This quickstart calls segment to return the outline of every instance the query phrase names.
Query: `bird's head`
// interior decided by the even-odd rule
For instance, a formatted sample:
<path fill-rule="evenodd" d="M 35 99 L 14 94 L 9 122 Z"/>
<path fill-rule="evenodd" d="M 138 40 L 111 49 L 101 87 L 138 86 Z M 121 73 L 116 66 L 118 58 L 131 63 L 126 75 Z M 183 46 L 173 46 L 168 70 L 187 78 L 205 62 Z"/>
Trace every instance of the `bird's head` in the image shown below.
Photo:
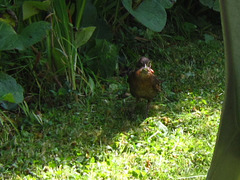
<path fill-rule="evenodd" d="M 137 67 L 137 68 L 141 68 L 146 66 L 145 65 L 151 68 L 151 63 L 150 59 L 149 59 L 146 57 L 141 57 L 138 62 Z"/>

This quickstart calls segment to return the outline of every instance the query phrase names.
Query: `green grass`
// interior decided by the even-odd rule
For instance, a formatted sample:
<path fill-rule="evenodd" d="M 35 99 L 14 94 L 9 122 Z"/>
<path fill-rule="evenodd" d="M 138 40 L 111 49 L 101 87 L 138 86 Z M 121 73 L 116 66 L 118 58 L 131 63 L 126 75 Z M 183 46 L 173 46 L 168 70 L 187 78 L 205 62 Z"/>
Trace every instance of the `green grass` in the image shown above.
<path fill-rule="evenodd" d="M 189 42 L 172 46 L 163 50 L 156 48 L 153 58 L 153 65 L 156 73 L 162 81 L 162 91 L 152 104 L 149 118 L 144 119 L 146 102 L 141 102 L 135 107 L 135 99 L 131 97 L 121 98 L 127 88 L 126 77 L 119 77 L 109 80 L 107 84 L 93 96 L 82 98 L 80 103 L 68 103 L 63 106 L 51 108 L 43 107 L 40 117 L 43 123 L 33 122 L 25 122 L 20 135 L 14 136 L 7 141 L 2 140 L 0 145 L 0 178 L 5 179 L 117 179 L 205 179 L 212 157 L 219 122 L 224 90 L 224 77 L 223 46 L 221 41 L 214 41 L 207 44 L 203 42 Z"/>

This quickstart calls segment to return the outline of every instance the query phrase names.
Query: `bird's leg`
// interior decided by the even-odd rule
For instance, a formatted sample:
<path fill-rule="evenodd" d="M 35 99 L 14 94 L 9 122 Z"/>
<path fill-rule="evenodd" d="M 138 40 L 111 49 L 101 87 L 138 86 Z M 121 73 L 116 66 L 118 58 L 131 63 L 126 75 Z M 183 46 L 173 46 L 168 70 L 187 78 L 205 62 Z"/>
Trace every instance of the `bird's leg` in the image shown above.
<path fill-rule="evenodd" d="M 139 98 L 136 98 L 135 108 L 135 112 L 136 111 L 138 104 L 140 100 Z"/>
<path fill-rule="evenodd" d="M 146 110 L 146 119 L 148 116 L 150 106 L 151 100 L 148 100 Z"/>
<path fill-rule="evenodd" d="M 141 100 L 138 98 L 136 98 L 136 104 Z"/>
<path fill-rule="evenodd" d="M 136 98 L 136 100 L 132 107 L 132 108 L 135 113 L 138 108 L 137 107 L 139 100 L 139 98 Z"/>

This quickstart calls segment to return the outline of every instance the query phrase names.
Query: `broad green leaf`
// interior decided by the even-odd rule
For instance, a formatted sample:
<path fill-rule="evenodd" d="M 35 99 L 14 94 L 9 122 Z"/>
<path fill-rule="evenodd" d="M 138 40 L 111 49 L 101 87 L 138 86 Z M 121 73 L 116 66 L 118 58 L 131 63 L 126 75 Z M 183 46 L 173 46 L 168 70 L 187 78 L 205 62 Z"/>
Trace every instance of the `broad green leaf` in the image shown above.
<path fill-rule="evenodd" d="M 204 34 L 204 38 L 206 43 L 210 43 L 209 42 L 214 40 L 214 37 L 213 36 L 208 34 Z"/>
<path fill-rule="evenodd" d="M 96 28 L 97 27 L 87 27 L 85 28 L 81 28 L 80 31 L 76 32 L 75 35 L 75 42 L 76 48 L 78 48 L 86 43 L 87 43 L 87 42 L 91 37 L 93 33 Z"/>
<path fill-rule="evenodd" d="M 96 28 L 92 36 L 96 39 L 101 39 L 112 40 L 113 35 L 111 29 L 104 19 L 99 18 L 97 15 L 97 10 L 95 6 L 94 6 L 90 0 L 88 0 L 85 7 L 83 17 L 81 21 L 81 26 L 83 27 L 87 27 L 92 26 L 96 27 Z"/>
<path fill-rule="evenodd" d="M 166 11 L 165 10 L 160 1 L 154 0 L 145 0 L 135 9 L 132 8 L 132 0 L 122 0 L 122 2 L 124 6 L 129 12 L 131 14 L 141 23 L 150 29 L 154 31 L 159 32 L 163 29 L 166 23 L 167 17 Z"/>
<path fill-rule="evenodd" d="M 98 19 L 96 23 L 96 29 L 93 35 L 94 38 L 99 39 L 105 39 L 109 41 L 111 41 L 113 37 L 113 34 L 109 25 L 102 19 Z"/>
<path fill-rule="evenodd" d="M 22 86 L 18 84 L 14 78 L 2 72 L 0 72 L 0 102 L 5 101 L 12 103 L 16 103 L 17 104 L 22 102 L 24 98 L 23 97 L 23 90 Z"/>
<path fill-rule="evenodd" d="M 59 96 L 63 96 L 67 94 L 68 92 L 65 88 L 61 87 L 58 91 L 57 93 Z"/>
<path fill-rule="evenodd" d="M 198 27 L 194 24 L 188 22 L 184 22 L 183 25 L 183 29 L 188 33 L 194 32 L 197 28 Z"/>
<path fill-rule="evenodd" d="M 220 11 L 219 2 L 219 0 L 200 0 L 201 3 L 206 6 L 216 11 Z"/>
<path fill-rule="evenodd" d="M 97 10 L 95 6 L 94 6 L 90 0 L 88 0 L 86 3 L 83 15 L 83 18 L 81 20 L 81 26 L 84 27 L 94 26 L 96 25 L 97 15 Z"/>
<path fill-rule="evenodd" d="M 41 10 L 47 11 L 49 9 L 50 5 L 50 0 L 47 0 L 42 2 L 38 1 L 24 1 L 23 4 L 23 20 L 25 20 L 29 18 L 34 15 L 38 14 Z"/>
<path fill-rule="evenodd" d="M 49 23 L 44 21 L 40 21 L 31 24 L 24 29 L 23 30 L 20 35 L 20 39 L 23 44 L 24 48 L 30 47 L 32 45 L 40 41 L 46 36 L 47 32 L 51 27 Z"/>
<path fill-rule="evenodd" d="M 219 12 L 220 10 L 219 0 L 217 0 L 214 2 L 213 9 L 214 10 Z"/>
<path fill-rule="evenodd" d="M 173 0 L 158 0 L 163 7 L 167 9 L 172 7 L 174 5 L 175 1 Z"/>
<path fill-rule="evenodd" d="M 89 68 L 97 74 L 105 78 L 113 75 L 116 69 L 117 62 L 118 58 L 118 50 L 117 46 L 105 40 L 100 39 L 96 39 L 96 45 L 86 54 L 92 59 L 86 62 Z"/>
<path fill-rule="evenodd" d="M 47 30 L 51 29 L 50 28 L 50 23 L 43 21 L 36 22 L 31 24 L 24 29 L 23 30 L 20 34 L 17 34 L 13 28 L 9 24 L 0 21 L 0 50 L 10 50 L 14 49 L 23 50 L 28 47 L 42 40 L 43 37 L 46 36 Z"/>
<path fill-rule="evenodd" d="M 12 93 L 8 93 L 6 94 L 1 97 L 0 96 L 0 101 L 6 101 L 11 103 L 15 103 L 14 97 Z"/>
<path fill-rule="evenodd" d="M 15 47 L 23 48 L 21 43 L 19 42 L 19 38 L 17 34 L 13 28 L 12 27 L 12 26 L 4 22 L 0 21 L 0 50 L 9 50 L 17 48 Z"/>

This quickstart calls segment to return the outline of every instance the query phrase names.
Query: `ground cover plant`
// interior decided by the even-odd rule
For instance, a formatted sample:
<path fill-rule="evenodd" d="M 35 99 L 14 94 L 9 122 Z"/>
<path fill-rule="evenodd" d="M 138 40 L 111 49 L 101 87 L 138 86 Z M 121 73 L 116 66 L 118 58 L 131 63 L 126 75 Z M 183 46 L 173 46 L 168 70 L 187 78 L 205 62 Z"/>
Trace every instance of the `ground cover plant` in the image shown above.
<path fill-rule="evenodd" d="M 224 93 L 224 64 L 223 45 L 219 20 L 219 15 L 208 8 L 218 9 L 218 4 L 204 2 L 206 7 L 195 1 L 161 1 L 168 4 L 157 4 L 164 16 L 161 27 L 151 27 L 139 9 L 154 5 L 146 3 L 156 1 L 146 1 L 140 6 L 141 1 L 114 1 L 110 0 L 100 1 L 96 0 L 72 1 L 23 1 L 5 1 L 1 7 L 0 30 L 10 29 L 12 38 L 19 37 L 19 43 L 25 45 L 18 49 L 18 44 L 12 44 L 5 36 L 1 36 L 9 46 L 2 46 L 0 66 L 1 73 L 0 90 L 0 178 L 5 179 L 205 179 L 211 162 L 220 116 Z M 137 102 L 129 93 L 127 75 L 141 56 L 149 57 L 152 61 L 152 67 L 162 83 L 162 91 L 154 100 L 150 109 L 149 117 L 145 118 L 146 101 Z M 162 32 L 154 32 L 150 28 L 163 28 Z M 36 28 L 39 22 L 45 24 L 46 28 Z M 32 33 L 23 33 L 27 30 Z M 29 39 L 35 39 L 32 43 Z"/>
<path fill-rule="evenodd" d="M 52 108 L 45 106 L 38 115 L 42 122 L 25 119 L 26 122 L 20 133 L 7 141 L 1 140 L 0 170 L 2 179 L 136 179 L 204 179 L 209 168 L 214 146 L 223 98 L 224 80 L 223 46 L 221 41 L 214 40 L 208 43 L 201 41 L 179 43 L 166 49 L 165 54 L 161 58 L 153 60 L 157 75 L 163 80 L 162 85 L 163 90 L 153 103 L 149 118 L 144 119 L 144 101 L 137 106 L 138 110 L 134 110 L 135 99 L 131 96 L 123 98 L 121 95 L 127 90 L 126 77 L 111 78 L 95 95 L 87 97 L 79 103 L 67 102 L 63 105 Z M 165 57 L 165 61 L 159 60 Z"/>

